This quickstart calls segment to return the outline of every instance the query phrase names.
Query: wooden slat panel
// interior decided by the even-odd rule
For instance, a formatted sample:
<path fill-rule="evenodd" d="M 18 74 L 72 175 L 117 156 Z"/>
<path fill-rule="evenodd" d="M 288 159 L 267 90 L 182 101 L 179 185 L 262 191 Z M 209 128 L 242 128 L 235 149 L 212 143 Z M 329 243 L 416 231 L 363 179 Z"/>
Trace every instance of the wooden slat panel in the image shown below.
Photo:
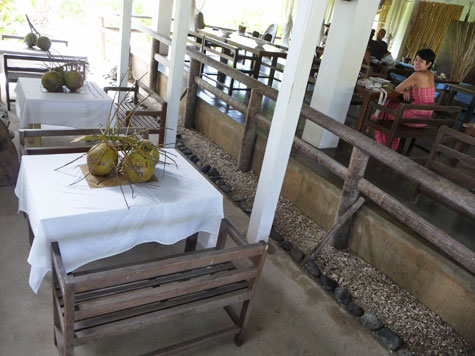
<path fill-rule="evenodd" d="M 437 145 L 436 150 L 449 157 L 457 159 L 457 160 L 466 164 L 469 166 L 475 167 L 475 158 L 449 147 L 442 145 Z"/>
<path fill-rule="evenodd" d="M 105 336 L 121 334 L 136 329 L 140 329 L 161 322 L 166 322 L 178 319 L 186 316 L 219 308 L 232 304 L 241 302 L 250 298 L 250 292 L 235 291 L 234 292 L 195 302 L 186 304 L 178 307 L 144 315 L 134 318 L 119 321 L 76 332 L 76 339 L 75 344 L 79 345 L 83 343 L 92 341 Z"/>
<path fill-rule="evenodd" d="M 443 176 L 453 178 L 465 184 L 469 185 L 473 187 L 475 186 L 475 176 L 471 176 L 466 172 L 462 172 L 457 169 L 444 164 L 438 161 L 431 161 L 430 168 L 434 169 L 440 172 Z"/>
<path fill-rule="evenodd" d="M 158 311 L 175 307 L 184 304 L 199 300 L 217 296 L 223 294 L 243 290 L 248 288 L 248 282 L 239 282 L 236 283 L 188 295 L 173 298 L 163 301 L 148 304 L 125 310 L 121 310 L 116 312 L 103 315 L 78 321 L 74 324 L 77 331 L 120 320 Z"/>
<path fill-rule="evenodd" d="M 222 273 L 211 276 L 198 277 L 185 282 L 173 282 L 159 288 L 152 288 L 135 291 L 112 296 L 93 301 L 81 303 L 76 306 L 76 320 L 87 318 L 109 313 L 123 309 L 130 308 L 140 305 L 151 303 L 186 294 L 193 293 L 249 279 L 255 278 L 257 274 L 257 268 L 254 266 Z"/>
<path fill-rule="evenodd" d="M 103 297 L 114 294 L 121 293 L 138 289 L 150 287 L 181 280 L 192 278 L 207 274 L 217 273 L 223 271 L 235 269 L 234 265 L 230 262 L 224 264 L 214 265 L 210 267 L 206 267 L 189 271 L 169 275 L 156 278 L 143 280 L 116 286 L 108 287 L 108 288 L 80 293 L 75 296 L 76 303 L 78 303 L 98 297 Z"/>
<path fill-rule="evenodd" d="M 132 281 L 175 273 L 197 268 L 204 267 L 209 265 L 227 262 L 262 254 L 265 248 L 265 244 L 259 243 L 241 247 L 235 247 L 220 251 L 208 249 L 194 252 L 193 254 L 185 255 L 170 259 L 143 264 L 139 266 L 132 266 L 105 272 L 100 272 L 83 276 L 75 276 L 74 279 L 77 293 L 93 289 L 96 289 Z"/>

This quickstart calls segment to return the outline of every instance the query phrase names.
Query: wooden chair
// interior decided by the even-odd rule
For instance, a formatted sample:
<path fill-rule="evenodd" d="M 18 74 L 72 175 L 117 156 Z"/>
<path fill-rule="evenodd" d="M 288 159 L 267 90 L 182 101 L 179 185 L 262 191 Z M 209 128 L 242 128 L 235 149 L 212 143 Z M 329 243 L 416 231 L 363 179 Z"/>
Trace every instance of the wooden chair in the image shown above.
<path fill-rule="evenodd" d="M 25 36 L 11 35 L 2 34 L 1 38 L 2 40 L 11 39 L 23 40 Z M 51 39 L 51 42 L 60 43 L 64 44 L 67 48 L 68 46 L 68 42 L 67 40 Z"/>
<path fill-rule="evenodd" d="M 240 54 L 240 48 L 210 37 L 205 37 L 203 43 L 202 52 L 206 54 L 211 53 L 219 57 L 219 60 L 224 63 L 231 62 L 232 67 L 244 73 L 252 73 L 252 69 L 240 64 L 239 62 L 244 59 L 253 59 L 253 57 L 247 57 Z M 225 85 L 226 76 L 221 73 L 204 73 L 203 71 L 202 75 L 215 82 L 220 86 L 228 88 L 228 94 L 231 95 L 234 90 L 250 90 L 247 88 L 234 88 L 234 79 L 231 78 L 229 86 Z M 210 77 L 215 75 L 217 76 L 216 80 Z"/>
<path fill-rule="evenodd" d="M 449 126 L 453 126 L 460 111 L 460 107 L 454 106 L 426 105 L 419 105 L 400 103 L 396 111 L 385 106 L 371 101 L 362 123 L 361 132 L 366 132 L 368 127 L 380 131 L 388 135 L 387 147 L 391 147 L 392 142 L 394 138 L 401 138 L 403 142 L 399 145 L 400 153 L 403 150 L 406 139 L 412 140 L 410 147 L 406 153 L 408 154 L 413 143 L 413 139 L 424 137 L 436 137 L 439 128 L 444 125 Z M 406 110 L 421 110 L 434 111 L 430 118 L 425 117 L 410 119 L 403 118 L 403 115 Z M 394 120 L 371 120 L 371 115 L 376 109 L 394 116 Z M 407 125 L 410 124 L 425 124 L 425 127 L 412 127 Z"/>
<path fill-rule="evenodd" d="M 475 189 L 475 137 L 444 126 L 442 126 L 438 132 L 430 154 L 425 164 L 426 168 L 431 170 L 449 180 L 466 188 L 473 193 Z M 417 203 L 421 193 L 429 196 L 433 199 L 445 203 L 439 200 L 439 197 L 423 189 L 418 185 L 415 189 L 412 199 L 412 203 Z"/>
<path fill-rule="evenodd" d="M 227 220 L 223 218 L 219 234 L 217 247 L 123 265 L 66 273 L 58 243 L 52 242 L 54 337 L 60 355 L 73 355 L 75 346 L 107 337 L 145 328 L 158 323 L 170 322 L 201 312 L 224 309 L 232 321 L 231 325 L 217 331 L 211 331 L 199 337 L 187 340 L 150 353 L 154 355 L 169 354 L 190 349 L 220 336 L 235 335 L 234 341 L 239 347 L 243 342 L 253 304 L 256 289 L 266 256 L 267 246 L 264 242 L 249 244 Z M 224 247 L 228 236 L 234 241 L 235 247 Z M 240 305 L 240 313 L 236 312 L 233 305 Z"/>
<path fill-rule="evenodd" d="M 113 91 L 125 93 L 133 93 L 132 100 L 124 99 L 119 106 L 117 102 L 118 114 L 117 118 L 123 127 L 132 127 L 146 129 L 149 134 L 159 134 L 158 144 L 163 144 L 166 127 L 166 122 L 167 102 L 160 96 L 140 81 L 136 81 L 132 87 L 104 87 L 105 92 Z M 139 92 L 141 88 L 145 92 L 145 96 Z M 152 98 L 154 101 L 152 104 Z"/>
<path fill-rule="evenodd" d="M 85 62 L 86 64 L 87 57 L 79 57 L 74 59 L 54 57 L 27 56 L 23 55 L 12 55 L 4 54 L 4 63 L 5 83 L 7 107 L 10 112 L 11 108 L 11 103 L 16 101 L 10 97 L 9 87 L 10 83 L 16 83 L 20 77 L 31 77 L 38 78 L 42 76 L 45 72 L 49 71 L 49 67 L 56 65 L 74 64 L 85 77 L 86 67 Z"/>

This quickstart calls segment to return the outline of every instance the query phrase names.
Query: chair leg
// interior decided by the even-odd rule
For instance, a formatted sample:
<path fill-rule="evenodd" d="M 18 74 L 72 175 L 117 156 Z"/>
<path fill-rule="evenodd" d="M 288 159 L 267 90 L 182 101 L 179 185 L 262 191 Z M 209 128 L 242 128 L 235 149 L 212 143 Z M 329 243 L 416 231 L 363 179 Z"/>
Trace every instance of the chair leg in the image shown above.
<path fill-rule="evenodd" d="M 9 87 L 8 80 L 6 80 L 5 87 L 7 107 L 7 110 L 10 111 L 11 109 L 11 105 L 9 91 Z"/>
<path fill-rule="evenodd" d="M 413 195 L 411 199 L 411 203 L 413 204 L 417 204 L 418 201 L 421 193 L 421 189 L 420 185 L 417 185 L 413 193 Z"/>

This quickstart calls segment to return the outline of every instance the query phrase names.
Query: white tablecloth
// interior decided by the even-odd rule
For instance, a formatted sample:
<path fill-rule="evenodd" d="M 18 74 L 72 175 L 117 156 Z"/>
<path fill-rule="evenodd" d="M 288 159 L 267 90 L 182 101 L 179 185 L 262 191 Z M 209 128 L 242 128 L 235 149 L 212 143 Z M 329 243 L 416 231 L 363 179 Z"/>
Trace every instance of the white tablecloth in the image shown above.
<path fill-rule="evenodd" d="M 223 217 L 223 197 L 197 170 L 173 149 L 168 149 L 175 157 L 179 168 L 158 164 L 155 171 L 158 182 L 133 185 L 134 197 L 129 186 L 122 186 L 130 209 L 127 209 L 120 187 L 90 189 L 86 180 L 70 185 L 83 175 L 80 170 L 80 165 L 85 164 L 85 157 L 57 171 L 55 169 L 79 156 L 78 154 L 23 156 L 15 192 L 19 200 L 19 210 L 27 213 L 35 237 L 27 260 L 31 266 L 29 284 L 36 293 L 46 273 L 51 270 L 51 261 L 50 242 L 58 240 L 67 273 L 92 261 L 124 252 L 139 244 L 152 241 L 168 245 L 183 239 L 197 232 L 206 232 L 199 235 L 200 243 L 206 247 L 212 247 L 216 245 L 220 222 Z"/>
<path fill-rule="evenodd" d="M 45 124 L 63 126 L 78 128 L 89 128 L 106 127 L 111 106 L 112 99 L 95 83 L 87 80 L 77 93 L 51 93 L 46 91 L 41 84 L 41 79 L 37 78 L 29 78 L 23 77 L 19 78 L 15 88 L 16 98 L 16 113 L 20 121 L 20 128 L 27 128 L 29 124 Z"/>

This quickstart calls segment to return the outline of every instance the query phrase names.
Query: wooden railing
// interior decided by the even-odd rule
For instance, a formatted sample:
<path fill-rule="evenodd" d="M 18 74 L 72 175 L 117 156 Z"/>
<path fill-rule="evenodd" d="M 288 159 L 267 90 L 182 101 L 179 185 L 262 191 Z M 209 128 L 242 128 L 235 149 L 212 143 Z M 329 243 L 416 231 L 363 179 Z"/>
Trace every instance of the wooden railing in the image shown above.
<path fill-rule="evenodd" d="M 335 221 L 334 227 L 338 227 L 337 231 L 333 230 L 333 245 L 338 248 L 346 247 L 351 217 L 344 213 L 358 211 L 360 193 L 365 196 L 465 267 L 470 273 L 475 274 L 475 253 L 387 193 L 364 178 L 364 174 L 369 157 L 376 159 L 437 196 L 445 203 L 475 219 L 475 195 L 430 171 L 424 167 L 380 144 L 359 132 L 303 104 L 301 112 L 302 117 L 315 123 L 334 134 L 354 147 L 348 168 L 344 166 L 318 149 L 295 136 L 293 147 L 307 155 L 342 179 L 344 183 Z M 239 71 L 209 57 L 192 48 L 187 48 L 187 55 L 191 58 L 188 81 L 186 108 L 184 122 L 186 128 L 193 128 L 198 88 L 206 90 L 246 115 L 245 129 L 238 161 L 238 168 L 245 171 L 250 169 L 256 135 L 256 128 L 258 124 L 270 129 L 271 121 L 260 112 L 263 95 L 275 101 L 277 101 L 278 91 Z M 200 69 L 203 64 L 213 68 L 247 86 L 252 90 L 248 105 L 238 101 L 202 79 L 200 75 Z M 162 41 L 169 45 L 172 41 L 147 28 L 145 32 L 158 41 Z M 156 58 L 157 54 L 152 54 L 152 58 Z"/>

